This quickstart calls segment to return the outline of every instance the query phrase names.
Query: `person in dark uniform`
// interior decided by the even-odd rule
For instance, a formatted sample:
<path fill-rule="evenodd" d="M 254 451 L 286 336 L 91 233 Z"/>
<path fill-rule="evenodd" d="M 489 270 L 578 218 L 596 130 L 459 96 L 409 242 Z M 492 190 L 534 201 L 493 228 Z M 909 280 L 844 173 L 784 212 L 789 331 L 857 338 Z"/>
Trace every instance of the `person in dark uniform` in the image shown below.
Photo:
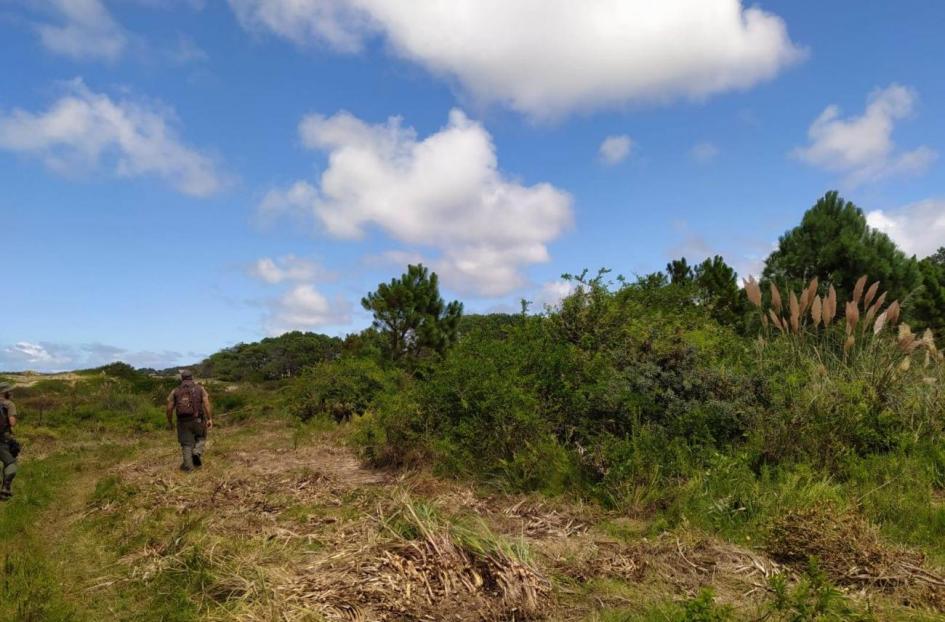
<path fill-rule="evenodd" d="M 181 384 L 168 395 L 166 413 L 169 428 L 173 430 L 174 424 L 173 418 L 176 412 L 177 424 L 177 434 L 182 454 L 181 470 L 189 472 L 202 466 L 207 432 L 213 426 L 212 409 L 207 391 L 194 381 L 192 372 L 188 370 L 180 370 Z"/>
<path fill-rule="evenodd" d="M 11 391 L 14 386 L 7 383 L 0 383 L 0 424 L 0 501 L 12 498 L 12 484 L 18 469 L 16 458 L 19 446 L 13 438 L 12 433 L 17 423 L 17 412 L 15 404 L 11 401 Z"/>

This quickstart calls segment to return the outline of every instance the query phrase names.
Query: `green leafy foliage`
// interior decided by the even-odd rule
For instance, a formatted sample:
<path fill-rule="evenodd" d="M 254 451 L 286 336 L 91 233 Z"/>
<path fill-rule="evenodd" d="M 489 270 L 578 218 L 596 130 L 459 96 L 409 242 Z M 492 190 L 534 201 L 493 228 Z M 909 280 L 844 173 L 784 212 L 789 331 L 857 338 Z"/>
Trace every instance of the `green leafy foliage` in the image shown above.
<path fill-rule="evenodd" d="M 371 408 L 380 395 L 396 392 L 401 374 L 396 370 L 386 370 L 373 360 L 364 358 L 344 358 L 334 362 L 321 363 L 307 369 L 289 388 L 288 406 L 291 412 L 304 421 L 317 417 L 330 418 L 336 421 L 349 420 L 352 416 L 363 414 Z"/>
<path fill-rule="evenodd" d="M 456 301 L 446 304 L 440 295 L 437 276 L 422 265 L 409 265 L 407 272 L 387 283 L 380 283 L 377 289 L 362 299 L 362 306 L 373 314 L 375 328 L 387 337 L 385 354 L 392 360 L 411 364 L 432 354 L 441 354 L 455 341 L 462 312 L 462 304 Z"/>
<path fill-rule="evenodd" d="M 529 313 L 462 316 L 461 304 L 443 302 L 435 274 L 418 265 L 364 297 L 363 306 L 374 314 L 374 326 L 344 339 L 299 333 L 238 346 L 209 357 L 200 372 L 244 384 L 219 395 L 217 404 L 236 411 L 261 402 L 306 422 L 301 431 L 337 420 L 369 463 L 387 468 L 428 464 L 437 472 L 481 480 L 501 489 L 576 496 L 653 519 L 651 530 L 693 527 L 748 546 L 763 545 L 777 516 L 809 508 L 835 507 L 893 541 L 922 548 L 940 561 L 945 559 L 945 365 L 932 337 L 920 337 L 923 328 L 942 329 L 945 306 L 945 249 L 919 263 L 904 256 L 887 237 L 870 230 L 857 207 L 828 192 L 769 257 L 765 275 L 782 289 L 785 304 L 778 307 L 798 328 L 777 330 L 751 314 L 734 270 L 718 256 L 693 265 L 680 258 L 661 271 L 631 281 L 604 271 L 566 275 L 574 289 L 559 305 Z M 65 381 L 43 381 L 19 393 L 25 410 L 47 422 L 74 421 L 159 425 L 162 400 L 173 381 L 116 364 L 85 374 L 81 393 Z M 866 619 L 830 582 L 818 566 L 793 562 L 801 580 L 772 579 L 763 619 L 792 621 Z M 813 293 L 792 313 L 789 293 L 819 276 L 822 294 L 835 284 L 844 302 L 863 273 L 890 291 L 886 305 L 898 297 L 916 332 L 904 330 L 877 305 L 872 316 L 863 304 L 860 321 L 845 323 L 842 306 L 832 324 L 813 319 Z M 656 619 L 719 621 L 736 615 L 707 591 L 688 600 L 663 603 Z M 124 492 L 104 483 L 100 495 L 120 496 Z"/>
<path fill-rule="evenodd" d="M 874 619 L 867 614 L 860 613 L 850 605 L 839 590 L 832 585 L 816 559 L 812 557 L 809 561 L 805 572 L 797 583 L 791 584 L 783 574 L 774 575 L 768 582 L 773 598 L 767 608 L 767 617 L 784 622 L 804 622 L 857 621 L 865 622 Z"/>
<path fill-rule="evenodd" d="M 225 349 L 210 356 L 197 367 L 197 375 L 231 381 L 269 381 L 295 377 L 306 367 L 322 362 L 335 359 L 340 355 L 342 347 L 342 339 L 319 334 L 294 331 L 277 337 L 269 338 L 250 344 L 241 344 Z"/>
<path fill-rule="evenodd" d="M 907 317 L 913 321 L 919 329 L 930 328 L 941 338 L 945 333 L 945 246 L 935 254 L 921 261 L 919 265 L 922 276 L 922 286 L 916 293 Z"/>
<path fill-rule="evenodd" d="M 840 197 L 836 190 L 825 194 L 804 216 L 800 225 L 781 236 L 778 248 L 768 257 L 763 275 L 765 279 L 793 289 L 800 289 L 816 276 L 823 283 L 832 283 L 845 298 L 852 290 L 855 282 L 861 275 L 867 274 L 874 280 L 879 280 L 890 294 L 890 300 L 896 299 L 903 300 L 919 286 L 922 279 L 916 259 L 905 256 L 888 236 L 869 227 L 861 209 Z"/>
<path fill-rule="evenodd" d="M 670 284 L 686 294 L 687 304 L 696 305 L 705 309 L 712 318 L 725 325 L 741 330 L 745 328 L 744 320 L 748 309 L 747 301 L 739 286 L 735 270 L 725 262 L 721 255 L 706 259 L 694 267 L 690 266 L 685 257 L 668 263 L 666 269 Z M 660 287 L 660 276 L 652 276 L 650 286 Z"/>

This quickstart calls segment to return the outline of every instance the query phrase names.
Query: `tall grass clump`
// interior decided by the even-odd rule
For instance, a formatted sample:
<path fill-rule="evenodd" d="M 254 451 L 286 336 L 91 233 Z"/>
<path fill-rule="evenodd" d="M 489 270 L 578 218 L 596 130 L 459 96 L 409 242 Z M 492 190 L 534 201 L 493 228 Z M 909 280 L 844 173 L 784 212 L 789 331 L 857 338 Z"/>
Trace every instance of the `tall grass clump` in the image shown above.
<path fill-rule="evenodd" d="M 752 279 L 746 283 L 746 295 L 759 310 L 762 326 L 756 345 L 756 366 L 769 380 L 772 407 L 765 411 L 757 437 L 760 458 L 766 461 L 805 460 L 838 470 L 850 454 L 861 456 L 942 438 L 945 397 L 945 366 L 930 329 L 916 336 L 907 324 L 900 324 L 901 307 L 897 300 L 888 304 L 876 281 L 867 287 L 866 276 L 858 280 L 849 301 L 840 301 L 831 285 L 822 296 L 815 278 L 802 293 L 782 295 L 775 284 L 770 284 L 770 297 L 764 301 L 760 286 Z"/>

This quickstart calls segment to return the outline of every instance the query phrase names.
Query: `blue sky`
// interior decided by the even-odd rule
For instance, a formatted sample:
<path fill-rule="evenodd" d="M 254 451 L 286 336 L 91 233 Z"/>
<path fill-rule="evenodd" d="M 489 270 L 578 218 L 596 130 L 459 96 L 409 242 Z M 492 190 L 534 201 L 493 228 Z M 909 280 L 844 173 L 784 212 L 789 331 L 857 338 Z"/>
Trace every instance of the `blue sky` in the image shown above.
<path fill-rule="evenodd" d="M 552 304 L 563 291 L 559 274 L 604 266 L 629 276 L 657 270 L 679 255 L 695 261 L 720 253 L 744 275 L 758 270 L 776 240 L 825 190 L 838 188 L 907 251 L 923 257 L 945 243 L 945 186 L 940 155 L 945 146 L 944 4 L 933 2 L 850 2 L 683 0 L 654 3 L 637 0 L 454 0 L 0 0 L 0 198 L 5 295 L 0 311 L 0 369 L 65 369 L 124 359 L 138 365 L 163 367 L 191 361 L 225 346 L 293 329 L 342 334 L 370 323 L 358 302 L 363 294 L 401 271 L 408 261 L 422 260 L 440 273 L 447 295 L 461 299 L 470 311 L 509 310 L 522 298 Z"/>

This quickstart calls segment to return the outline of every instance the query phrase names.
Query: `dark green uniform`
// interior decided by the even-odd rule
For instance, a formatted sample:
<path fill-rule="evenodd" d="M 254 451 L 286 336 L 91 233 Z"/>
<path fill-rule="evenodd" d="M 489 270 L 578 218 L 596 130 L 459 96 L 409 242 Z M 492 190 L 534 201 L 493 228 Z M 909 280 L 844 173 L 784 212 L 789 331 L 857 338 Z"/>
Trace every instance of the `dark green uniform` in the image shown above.
<path fill-rule="evenodd" d="M 197 456 L 202 453 L 203 445 L 206 440 L 206 427 L 202 418 L 177 416 L 177 428 L 178 440 L 181 446 L 189 446 L 195 448 L 194 452 Z"/>
<path fill-rule="evenodd" d="M 202 458 L 205 446 L 208 426 L 212 424 L 212 413 L 208 395 L 205 389 L 194 382 L 190 373 L 185 371 L 181 384 L 169 394 L 167 402 L 167 415 L 170 424 L 172 413 L 176 415 L 176 425 L 178 441 L 181 447 L 182 457 L 181 469 L 187 472 L 202 465 Z"/>
<path fill-rule="evenodd" d="M 0 500 L 9 498 L 12 494 L 12 482 L 18 470 L 16 458 L 11 451 L 12 445 L 12 427 L 10 423 L 10 418 L 15 418 L 17 414 L 15 404 L 10 400 L 0 397 Z"/>

